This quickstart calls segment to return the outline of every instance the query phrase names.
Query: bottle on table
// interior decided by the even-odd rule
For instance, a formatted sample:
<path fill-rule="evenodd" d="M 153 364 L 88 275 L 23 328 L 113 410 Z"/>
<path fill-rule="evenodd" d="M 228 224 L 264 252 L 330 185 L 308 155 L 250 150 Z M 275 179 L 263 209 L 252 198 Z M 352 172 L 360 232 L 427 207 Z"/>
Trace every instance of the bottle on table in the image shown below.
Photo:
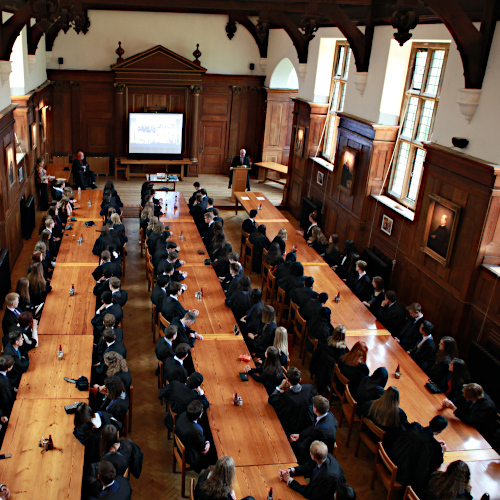
<path fill-rule="evenodd" d="M 75 287 L 73 283 L 69 292 L 70 295 L 75 295 L 76 293 Z"/>
<path fill-rule="evenodd" d="M 62 345 L 59 345 L 59 348 L 57 352 L 57 360 L 59 361 L 63 359 L 64 354 L 62 349 Z"/>
<path fill-rule="evenodd" d="M 81 198 L 81 188 L 79 185 L 78 190 L 78 196 L 80 200 Z"/>
<path fill-rule="evenodd" d="M 92 205 L 91 199 L 89 197 L 88 203 L 87 201 L 88 207 L 89 207 L 93 206 Z"/>
<path fill-rule="evenodd" d="M 52 450 L 54 448 L 53 443 L 52 437 L 53 436 L 49 435 L 48 443 L 47 444 L 47 448 L 48 450 Z"/>
<path fill-rule="evenodd" d="M 400 365 L 399 363 L 396 369 L 395 376 L 397 379 L 401 378 L 401 370 Z"/>
<path fill-rule="evenodd" d="M 268 500 L 273 500 L 274 496 L 273 498 L 273 488 L 271 487 L 268 494 L 267 499 Z"/>

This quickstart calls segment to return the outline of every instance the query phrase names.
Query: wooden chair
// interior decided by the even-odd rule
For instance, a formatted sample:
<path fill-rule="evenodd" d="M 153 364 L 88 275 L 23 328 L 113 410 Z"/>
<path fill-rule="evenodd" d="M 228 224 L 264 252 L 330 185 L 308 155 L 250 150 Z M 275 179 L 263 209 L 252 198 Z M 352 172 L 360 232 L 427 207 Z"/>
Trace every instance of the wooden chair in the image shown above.
<path fill-rule="evenodd" d="M 267 264 L 264 259 L 262 263 L 261 274 L 261 281 L 262 279 L 261 287 L 262 293 L 264 296 L 265 292 L 265 288 L 267 287 L 267 280 L 268 274 L 272 272 L 272 266 L 268 264 Z"/>
<path fill-rule="evenodd" d="M 182 498 L 187 498 L 185 494 L 186 489 L 185 480 L 186 472 L 193 469 L 186 463 L 186 454 L 185 447 L 179 438 L 174 431 L 173 438 L 173 473 L 176 473 L 176 464 L 181 468 L 181 494 Z"/>
<path fill-rule="evenodd" d="M 129 476 L 129 468 L 127 468 L 123 475 L 124 478 L 128 478 Z"/>
<path fill-rule="evenodd" d="M 196 479 L 192 478 L 190 480 L 190 500 L 195 500 L 194 494 L 195 486 L 195 480 Z"/>
<path fill-rule="evenodd" d="M 166 328 L 166 327 L 170 325 L 170 322 L 161 314 L 163 313 L 159 313 L 158 316 L 158 330 L 159 336 L 165 336 L 164 333 L 162 326 Z"/>
<path fill-rule="evenodd" d="M 405 494 L 403 500 L 419 500 L 419 498 L 411 486 L 407 486 L 405 492 Z"/>
<path fill-rule="evenodd" d="M 335 441 L 333 449 L 331 451 L 329 450 L 334 458 L 336 457 L 336 455 L 338 447 L 336 442 Z"/>
<path fill-rule="evenodd" d="M 123 421 L 122 429 L 121 431 L 121 435 L 126 438 L 128 435 L 128 412 L 127 412 Z"/>
<path fill-rule="evenodd" d="M 152 263 L 152 259 L 151 255 L 147 246 L 146 247 L 146 280 L 148 277 L 148 270 L 147 265 L 148 263 Z"/>
<path fill-rule="evenodd" d="M 147 268 L 148 291 L 149 293 L 153 287 L 154 289 L 155 281 L 156 281 L 154 277 L 154 268 L 152 263 L 148 261 L 146 264 Z"/>
<path fill-rule="evenodd" d="M 261 275 L 262 273 L 262 267 L 265 261 L 265 258 L 268 252 L 268 250 L 264 248 L 263 249 L 261 265 Z"/>
<path fill-rule="evenodd" d="M 252 267 L 254 244 L 250 243 L 249 238 L 247 238 L 245 244 L 244 264 L 245 274 L 249 276 L 252 272 Z"/>
<path fill-rule="evenodd" d="M 158 361 L 159 374 L 158 377 L 158 389 L 162 389 L 164 385 L 163 381 L 164 377 L 164 369 L 163 362 L 159 360 Z M 163 403 L 160 399 L 161 404 L 163 404 Z"/>
<path fill-rule="evenodd" d="M 396 479 L 398 468 L 392 461 L 387 454 L 381 442 L 378 442 L 378 452 L 375 459 L 374 469 L 370 486 L 373 491 L 375 483 L 377 474 L 388 491 L 387 500 L 391 500 L 394 491 L 400 491 L 404 488 Z"/>
<path fill-rule="evenodd" d="M 298 310 L 295 310 L 295 319 L 293 329 L 293 333 L 292 346 L 298 337 L 299 342 L 298 347 L 298 351 L 299 357 L 302 357 L 302 351 L 305 347 L 305 339 L 307 335 L 306 321 L 303 319 Z"/>
<path fill-rule="evenodd" d="M 355 421 L 356 422 L 360 422 L 360 419 L 356 413 L 357 403 L 352 396 L 348 386 L 345 386 L 345 400 L 342 405 L 340 418 L 339 420 L 338 427 L 341 427 L 344 414 L 349 424 L 348 434 L 346 441 L 346 448 L 349 448 L 350 440 Z"/>
<path fill-rule="evenodd" d="M 306 358 L 312 358 L 313 354 L 316 350 L 318 347 L 319 342 L 317 338 L 312 338 L 309 334 L 306 338 L 305 345 L 303 350 L 302 359 L 302 365 L 305 365 L 305 362 Z M 307 340 L 312 343 L 313 347 L 313 351 L 312 353 L 307 350 Z"/>
<path fill-rule="evenodd" d="M 153 336 L 153 342 L 155 342 L 156 336 L 156 330 L 157 316 L 156 305 L 152 303 L 152 307 L 151 324 Z"/>
<path fill-rule="evenodd" d="M 287 311 L 287 319 L 289 316 L 289 306 L 285 302 L 285 291 L 281 287 L 277 287 L 277 292 L 276 315 L 277 321 L 278 326 L 285 326 L 283 320 L 284 312 Z M 288 328 L 288 320 L 285 320 L 286 326 Z"/>
<path fill-rule="evenodd" d="M 144 249 L 145 244 L 144 233 L 142 226 L 140 229 L 140 253 L 141 257 L 142 257 Z"/>
<path fill-rule="evenodd" d="M 273 306 L 276 295 L 276 279 L 274 275 L 269 271 L 267 278 L 268 283 L 266 283 L 265 293 L 263 292 L 262 296 L 263 302 L 264 300 L 265 305 L 269 305 Z"/>
<path fill-rule="evenodd" d="M 126 270 L 126 241 L 123 246 L 122 255 L 122 262 L 123 278 L 125 278 Z"/>
<path fill-rule="evenodd" d="M 331 398 L 334 391 L 339 399 L 343 404 L 345 397 L 345 390 L 349 383 L 349 381 L 341 372 L 337 363 L 334 368 L 334 372 L 331 384 L 329 396 L 329 400 L 331 403 Z M 336 379 L 341 383 L 343 387 L 342 392 L 337 388 Z"/>
<path fill-rule="evenodd" d="M 376 454 L 378 450 L 378 442 L 382 442 L 385 435 L 385 431 L 378 426 L 371 420 L 362 416 L 354 456 L 357 458 L 361 441 L 363 441 L 372 452 Z M 376 443 L 371 439 L 371 435 L 367 432 L 369 431 L 379 439 Z"/>
<path fill-rule="evenodd" d="M 293 334 L 293 330 L 295 322 L 296 314 L 299 310 L 299 306 L 292 301 L 294 300 L 290 300 L 289 311 L 288 326 L 289 332 L 290 330 Z"/>
<path fill-rule="evenodd" d="M 241 259 L 244 263 L 244 254 L 243 252 L 245 248 L 246 243 L 246 239 L 250 236 L 250 233 L 247 233 L 243 231 L 241 233 L 241 238 L 240 257 Z"/>
<path fill-rule="evenodd" d="M 172 418 L 173 424 L 172 431 L 168 430 L 168 432 L 167 439 L 170 440 L 171 438 L 171 434 L 174 433 L 175 435 L 175 430 L 177 414 L 172 410 L 170 404 L 168 410 Z M 168 385 L 168 380 L 167 383 Z"/>
<path fill-rule="evenodd" d="M 133 385 L 130 386 L 129 397 L 129 402 L 128 421 L 128 433 L 132 432 L 132 427 L 133 407 Z"/>

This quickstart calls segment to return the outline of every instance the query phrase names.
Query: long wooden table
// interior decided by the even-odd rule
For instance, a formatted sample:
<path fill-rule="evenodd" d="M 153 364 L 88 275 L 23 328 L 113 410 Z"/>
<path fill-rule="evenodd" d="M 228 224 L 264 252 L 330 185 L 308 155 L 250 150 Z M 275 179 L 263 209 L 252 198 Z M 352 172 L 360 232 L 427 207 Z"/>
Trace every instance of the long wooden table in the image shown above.
<path fill-rule="evenodd" d="M 63 234 L 62 241 L 56 260 L 56 267 L 62 264 L 76 264 L 88 263 L 97 267 L 99 263 L 99 257 L 92 254 L 93 247 L 96 240 L 100 235 L 101 221 L 97 220 L 96 226 L 86 226 L 84 221 L 78 220 L 75 222 L 68 221 L 68 225 L 72 225 L 71 229 L 66 229 Z M 83 235 L 83 242 L 80 244 L 76 241 Z"/>
<path fill-rule="evenodd" d="M 189 208 L 182 192 L 172 191 L 167 192 L 163 191 L 157 191 L 155 194 L 155 198 L 161 200 L 163 216 L 159 219 L 167 224 L 170 221 L 181 219 L 186 222 L 193 222 L 193 219 L 189 211 Z M 177 197 L 177 203 L 174 201 Z"/>
<path fill-rule="evenodd" d="M 103 195 L 103 190 L 97 190 L 87 189 L 79 194 L 78 190 L 74 190 L 74 197 L 80 208 L 73 210 L 72 216 L 82 221 L 93 220 L 97 224 L 104 219 L 100 214 Z M 91 203 L 90 208 L 88 205 L 89 199 Z"/>
<path fill-rule="evenodd" d="M 80 498 L 84 457 L 84 447 L 73 435 L 74 421 L 73 416 L 65 413 L 64 406 L 78 401 L 89 402 L 85 398 L 76 396 L 70 399 L 24 399 L 15 401 L 0 453 L 12 452 L 12 459 L 0 460 L 0 478 L 10 489 L 12 499 L 20 500 L 49 499 L 59 500 Z M 52 435 L 55 449 L 42 453 L 37 440 Z"/>
<path fill-rule="evenodd" d="M 268 181 L 274 182 L 282 185 L 286 185 L 286 181 L 281 181 L 277 179 L 268 178 L 268 172 L 269 170 L 277 172 L 281 175 L 282 173 L 287 179 L 288 175 L 288 166 L 274 162 L 261 162 L 259 163 L 255 163 L 255 166 L 259 167 L 259 178 L 261 169 L 264 171 L 264 179 L 259 183 L 264 183 Z"/>
<path fill-rule="evenodd" d="M 235 212 L 238 213 L 238 204 L 241 204 L 244 210 L 249 214 L 251 210 L 259 210 L 255 220 L 259 223 L 272 222 L 287 221 L 286 217 L 260 192 L 235 192 Z M 262 205 L 262 211 L 257 209 Z"/>

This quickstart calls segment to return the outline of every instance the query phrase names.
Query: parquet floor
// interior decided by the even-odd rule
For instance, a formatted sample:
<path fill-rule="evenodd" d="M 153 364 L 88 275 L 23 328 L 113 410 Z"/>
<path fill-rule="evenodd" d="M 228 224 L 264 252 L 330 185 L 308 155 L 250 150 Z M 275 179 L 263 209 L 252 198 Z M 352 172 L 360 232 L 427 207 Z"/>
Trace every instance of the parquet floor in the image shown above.
<path fill-rule="evenodd" d="M 129 239 L 126 274 L 122 287 L 129 292 L 129 300 L 124 310 L 124 339 L 128 352 L 128 363 L 132 374 L 134 389 L 134 414 L 133 429 L 129 436 L 138 443 L 145 455 L 142 475 L 139 480 L 130 478 L 135 499 L 157 498 L 166 499 L 180 499 L 180 474 L 172 474 L 172 446 L 163 423 L 166 408 L 159 403 L 156 378 L 154 374 L 156 363 L 150 325 L 151 304 L 145 276 L 144 260 L 139 251 L 139 228 L 138 219 L 123 219 Z M 350 449 L 344 448 L 347 431 L 345 425 L 337 433 L 338 451 L 337 458 L 343 468 L 349 484 L 354 487 L 360 500 L 381 499 L 387 497 L 384 489 L 378 481 L 373 492 L 369 489 L 373 460 L 371 453 L 365 448 L 361 447 L 359 459 L 352 456 L 357 435 L 354 431 Z M 220 215 L 224 218 L 226 236 L 235 248 L 239 248 L 241 224 L 245 216 L 241 211 L 236 217 L 234 210 L 223 210 Z M 210 175 L 197 178 L 216 200 L 228 200 L 227 177 Z M 136 179 L 129 181 L 117 180 L 115 186 L 125 204 L 138 205 L 142 179 Z M 14 288 L 19 277 L 25 276 L 29 258 L 38 235 L 38 229 L 31 240 L 25 241 L 23 251 L 12 272 L 12 284 Z M 275 184 L 257 184 L 252 179 L 252 189 L 263 192 L 278 206 L 282 196 L 281 186 Z M 177 189 L 190 196 L 193 190 L 192 185 L 195 179 L 189 178 L 177 185 Z M 304 382 L 309 382 L 309 371 L 301 367 L 296 354 L 292 352 L 292 363 L 302 368 Z M 252 280 L 255 286 L 260 286 L 260 278 L 254 273 Z M 332 410 L 339 419 L 339 404 L 332 406 Z M 97 184 L 102 189 L 107 178 L 99 178 Z M 41 221 L 41 211 L 36 218 Z M 192 472 L 187 478 L 197 476 Z"/>

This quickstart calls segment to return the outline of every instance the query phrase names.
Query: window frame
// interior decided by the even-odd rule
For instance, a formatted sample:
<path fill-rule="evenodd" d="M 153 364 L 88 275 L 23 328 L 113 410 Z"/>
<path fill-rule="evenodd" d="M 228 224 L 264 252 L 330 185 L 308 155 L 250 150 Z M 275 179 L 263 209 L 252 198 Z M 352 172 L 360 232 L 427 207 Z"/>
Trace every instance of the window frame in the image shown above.
<path fill-rule="evenodd" d="M 391 173 L 387 189 L 387 195 L 391 197 L 409 209 L 415 211 L 418 200 L 423 174 L 423 165 L 420 177 L 416 196 L 414 201 L 408 198 L 417 152 L 419 150 L 423 151 L 424 156 L 423 163 L 425 163 L 425 155 L 424 142 L 428 141 L 422 141 L 417 139 L 422 116 L 422 111 L 425 101 L 435 102 L 429 127 L 429 134 L 432 134 L 442 89 L 443 80 L 450 48 L 450 44 L 446 42 L 413 42 L 405 83 L 405 90 L 400 113 L 400 133 L 394 151 L 393 160 L 391 166 Z M 432 62 L 432 53 L 436 50 L 444 50 L 443 62 L 436 93 L 435 95 L 424 92 Z M 402 185 L 401 195 L 392 190 L 398 160 L 402 144 L 409 144 L 409 152 Z M 422 89 L 418 91 L 411 88 L 414 75 L 415 62 L 419 49 L 425 49 L 429 50 L 422 78 Z M 412 138 L 402 135 L 405 126 L 407 115 L 407 107 L 412 97 L 417 98 L 418 102 L 412 134 Z"/>

